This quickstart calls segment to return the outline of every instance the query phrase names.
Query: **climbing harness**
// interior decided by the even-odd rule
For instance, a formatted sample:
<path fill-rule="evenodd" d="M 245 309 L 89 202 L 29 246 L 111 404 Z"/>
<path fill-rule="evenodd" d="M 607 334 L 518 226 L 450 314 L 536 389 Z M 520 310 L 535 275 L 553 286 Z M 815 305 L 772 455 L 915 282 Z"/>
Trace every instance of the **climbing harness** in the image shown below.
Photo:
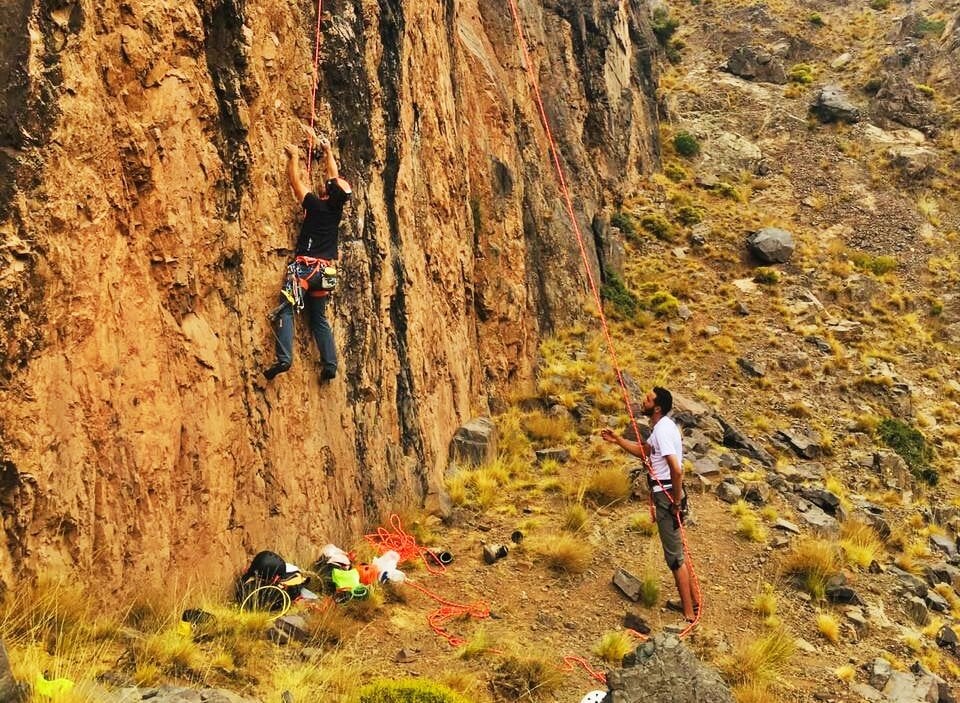
<path fill-rule="evenodd" d="M 281 293 L 296 313 L 304 310 L 304 296 L 316 298 L 327 297 L 337 286 L 339 273 L 333 261 L 304 256 L 299 256 L 287 266 L 284 282 Z M 271 319 L 275 319 L 279 314 L 283 304 L 270 313 Z"/>
<path fill-rule="evenodd" d="M 641 459 L 648 473 L 659 483 L 644 449 L 641 437 L 619 361 L 611 337 L 598 287 L 591 270 L 583 235 L 576 217 L 570 192 L 566 182 L 557 147 L 546 114 L 542 97 L 530 57 L 516 0 L 509 0 L 523 61 L 542 125 L 547 138 L 550 154 L 571 225 L 577 239 L 587 279 L 598 313 L 609 355 L 616 373 L 622 396 L 641 454 Z M 689 551 L 684 524 L 681 518 L 679 524 L 681 541 L 691 580 L 691 588 L 695 603 L 700 606 L 695 613 L 695 618 L 680 633 L 681 637 L 687 634 L 698 624 L 703 612 L 701 591 Z M 668 490 L 667 495 L 672 505 L 676 501 Z"/>
<path fill-rule="evenodd" d="M 302 275 L 302 269 L 296 267 L 295 274 L 298 285 L 312 297 L 326 297 L 337 287 L 338 279 L 338 271 L 333 261 L 325 259 L 303 256 L 297 256 L 294 263 L 308 268 L 306 275 Z"/>

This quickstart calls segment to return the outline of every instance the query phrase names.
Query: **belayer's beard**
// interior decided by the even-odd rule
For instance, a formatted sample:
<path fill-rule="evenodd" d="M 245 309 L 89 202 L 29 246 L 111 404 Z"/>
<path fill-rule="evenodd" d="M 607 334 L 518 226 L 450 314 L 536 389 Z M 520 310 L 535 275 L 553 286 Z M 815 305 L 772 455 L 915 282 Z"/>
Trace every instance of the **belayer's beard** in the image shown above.
<path fill-rule="evenodd" d="M 653 413 L 654 415 L 655 408 L 651 407 L 652 408 L 642 408 L 641 411 L 644 416 L 648 417 L 652 417 Z"/>

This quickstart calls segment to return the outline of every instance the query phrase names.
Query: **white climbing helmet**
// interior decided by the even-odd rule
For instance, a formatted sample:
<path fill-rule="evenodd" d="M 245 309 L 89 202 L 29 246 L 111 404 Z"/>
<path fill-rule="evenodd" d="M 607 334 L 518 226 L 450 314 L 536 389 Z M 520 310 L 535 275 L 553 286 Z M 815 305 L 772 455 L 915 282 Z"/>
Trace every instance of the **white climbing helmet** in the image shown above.
<path fill-rule="evenodd" d="M 579 703 L 603 703 L 607 698 L 607 691 L 600 690 L 588 692 Z"/>

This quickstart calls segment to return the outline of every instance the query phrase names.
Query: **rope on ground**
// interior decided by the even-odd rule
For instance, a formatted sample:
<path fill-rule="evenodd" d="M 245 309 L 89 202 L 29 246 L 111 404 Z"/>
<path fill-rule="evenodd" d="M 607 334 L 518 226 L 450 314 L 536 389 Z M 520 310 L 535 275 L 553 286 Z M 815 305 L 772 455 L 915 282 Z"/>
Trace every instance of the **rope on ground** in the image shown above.
<path fill-rule="evenodd" d="M 437 555 L 427 547 L 417 544 L 415 536 L 404 531 L 400 517 L 396 514 L 392 514 L 390 518 L 391 531 L 383 527 L 379 527 L 375 533 L 365 535 L 365 539 L 381 554 L 391 550 L 398 553 L 400 563 L 418 558 L 422 559 L 429 573 L 434 574 L 440 574 L 445 572 L 445 568 Z"/>
<path fill-rule="evenodd" d="M 268 620 L 271 622 L 280 618 L 288 612 L 292 604 L 291 598 L 288 592 L 278 585 L 268 584 L 257 588 L 251 591 L 243 600 L 240 605 L 240 611 L 247 611 L 247 605 L 258 593 L 270 591 L 276 591 L 280 594 L 282 605 L 280 609 L 274 612 Z M 260 603 L 259 598 L 252 602 L 250 610 L 255 610 Z"/>
<path fill-rule="evenodd" d="M 594 669 L 584 657 L 573 655 L 568 655 L 563 658 L 563 665 L 560 669 L 565 672 L 573 672 L 579 667 L 583 668 L 590 676 L 593 679 L 605 685 L 607 683 L 605 674 L 601 671 Z"/>
<path fill-rule="evenodd" d="M 598 313 L 609 356 L 615 369 L 623 400 L 626 407 L 634 434 L 640 447 L 642 461 L 650 476 L 663 488 L 662 484 L 654 474 L 649 459 L 643 448 L 643 444 L 626 385 L 623 378 L 622 371 L 612 340 L 605 315 L 599 290 L 591 270 L 583 235 L 574 211 L 572 199 L 564 174 L 555 140 L 547 118 L 539 86 L 533 68 L 516 0 L 510 0 L 510 5 L 528 79 L 533 92 L 542 125 L 548 141 L 550 154 L 556 173 L 568 216 L 577 239 L 586 275 Z M 700 604 L 693 621 L 680 633 L 681 637 L 687 634 L 699 621 L 703 611 L 699 581 L 695 573 L 689 551 L 684 525 L 681 520 L 680 525 L 681 540 L 691 580 L 691 588 L 695 595 L 695 602 Z M 674 500 L 670 492 L 665 491 L 672 505 Z"/>
<path fill-rule="evenodd" d="M 390 521 L 392 531 L 380 526 L 375 533 L 365 535 L 365 539 L 381 554 L 392 550 L 398 553 L 400 562 L 421 558 L 430 574 L 443 574 L 446 569 L 436 554 L 425 547 L 417 544 L 415 537 L 404 530 L 400 517 L 396 514 L 391 514 Z M 430 613 L 427 617 L 428 624 L 437 635 L 447 640 L 452 647 L 463 646 L 467 640 L 451 633 L 445 627 L 445 623 L 452 619 L 467 616 L 476 619 L 484 619 L 490 616 L 489 606 L 481 601 L 465 604 L 444 599 L 420 584 L 407 578 L 404 582 L 438 603 L 440 607 Z"/>
<path fill-rule="evenodd" d="M 446 630 L 445 623 L 452 619 L 468 616 L 474 619 L 487 619 L 490 615 L 489 605 L 481 601 L 465 604 L 455 602 L 444 599 L 418 583 L 408 579 L 404 582 L 437 602 L 441 606 L 430 613 L 427 618 L 429 625 L 434 632 L 448 641 L 451 646 L 455 648 L 465 645 L 467 640 Z"/>

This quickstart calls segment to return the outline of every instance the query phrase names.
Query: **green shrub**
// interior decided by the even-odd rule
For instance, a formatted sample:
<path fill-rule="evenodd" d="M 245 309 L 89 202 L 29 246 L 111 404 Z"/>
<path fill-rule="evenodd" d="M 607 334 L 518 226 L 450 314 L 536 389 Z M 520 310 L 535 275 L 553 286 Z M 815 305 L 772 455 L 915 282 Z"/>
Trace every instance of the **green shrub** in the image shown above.
<path fill-rule="evenodd" d="M 669 162 L 664 168 L 663 172 L 670 180 L 677 183 L 685 181 L 689 177 L 689 173 L 677 162 Z"/>
<path fill-rule="evenodd" d="M 681 131 L 676 134 L 673 139 L 673 145 L 677 153 L 685 157 L 691 157 L 700 154 L 700 145 L 695 136 L 685 131 Z"/>
<path fill-rule="evenodd" d="M 628 213 L 621 210 L 614 213 L 610 219 L 610 225 L 619 229 L 628 239 L 637 240 L 639 237 L 636 226 L 634 217 Z"/>
<path fill-rule="evenodd" d="M 601 288 L 601 298 L 611 304 L 616 312 L 625 319 L 633 319 L 640 310 L 640 302 L 636 295 L 628 289 L 620 277 L 609 271 L 605 271 L 604 282 Z"/>
<path fill-rule="evenodd" d="M 851 254 L 850 258 L 854 265 L 862 270 L 871 272 L 875 275 L 882 275 L 896 269 L 897 265 L 897 261 L 894 257 L 885 255 L 876 256 L 864 253 L 858 252 Z"/>
<path fill-rule="evenodd" d="M 669 40 L 679 27 L 679 20 L 671 17 L 667 8 L 661 6 L 654 10 L 652 21 L 652 30 L 659 41 L 662 45 L 667 46 Z"/>
<path fill-rule="evenodd" d="M 678 208 L 676 212 L 677 219 L 683 224 L 688 226 L 700 223 L 703 219 L 703 211 L 695 206 L 685 205 Z"/>
<path fill-rule="evenodd" d="M 802 84 L 809 84 L 813 82 L 815 72 L 814 67 L 808 64 L 798 63 L 791 67 L 788 73 L 788 77 L 791 81 Z"/>
<path fill-rule="evenodd" d="M 902 457 L 915 477 L 926 482 L 931 485 L 936 485 L 939 479 L 938 473 L 930 464 L 932 457 L 932 451 L 921 432 L 899 420 L 891 418 L 885 418 L 878 425 L 877 432 L 884 444 Z"/>
<path fill-rule="evenodd" d="M 917 22 L 913 29 L 912 35 L 917 38 L 921 38 L 926 35 L 940 36 L 945 28 L 946 24 L 944 20 L 935 20 L 920 16 Z"/>
<path fill-rule="evenodd" d="M 672 224 L 663 216 L 659 214 L 646 214 L 640 220 L 641 226 L 648 232 L 652 234 L 658 239 L 665 241 L 673 241 L 676 236 L 676 232 Z"/>
<path fill-rule="evenodd" d="M 760 267 L 755 270 L 753 281 L 759 284 L 766 285 L 774 285 L 779 282 L 779 272 L 774 269 L 766 267 Z"/>
<path fill-rule="evenodd" d="M 376 681 L 361 688 L 358 694 L 358 703 L 470 703 L 467 698 L 444 686 L 428 679 L 416 678 L 395 680 L 382 680 Z"/>
<path fill-rule="evenodd" d="M 809 15 L 808 20 L 813 26 L 821 27 L 825 25 L 825 23 L 822 17 L 819 13 L 815 12 Z"/>
<path fill-rule="evenodd" d="M 648 298 L 645 302 L 644 307 L 652 312 L 659 317 L 668 316 L 676 313 L 679 307 L 679 302 L 671 293 L 664 291 L 657 291 Z"/>
<path fill-rule="evenodd" d="M 887 10 L 890 4 L 890 0 L 871 0 L 870 7 L 875 10 Z"/>
<path fill-rule="evenodd" d="M 935 95 L 935 89 L 930 86 L 926 84 L 916 84 L 915 87 L 919 92 L 927 97 L 932 99 Z"/>
<path fill-rule="evenodd" d="M 730 199 L 736 202 L 743 202 L 743 195 L 731 184 L 724 182 L 720 182 L 715 186 L 714 190 L 723 197 Z"/>

